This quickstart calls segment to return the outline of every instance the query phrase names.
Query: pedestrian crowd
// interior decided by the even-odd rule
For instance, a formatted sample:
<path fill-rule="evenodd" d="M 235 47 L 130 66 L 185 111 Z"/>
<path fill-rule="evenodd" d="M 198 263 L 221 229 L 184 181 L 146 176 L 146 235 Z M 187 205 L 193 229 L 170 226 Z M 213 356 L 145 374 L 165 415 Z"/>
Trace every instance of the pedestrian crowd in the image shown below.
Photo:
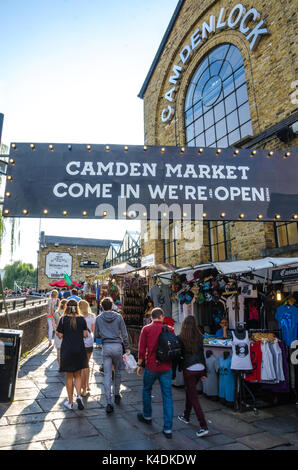
<path fill-rule="evenodd" d="M 66 388 L 68 398 L 63 405 L 68 409 L 74 409 L 74 391 L 77 408 L 82 411 L 85 406 L 83 398 L 89 396 L 89 379 L 90 375 L 89 362 L 93 351 L 94 343 L 99 338 L 102 346 L 103 363 L 101 367 L 104 373 L 104 387 L 107 415 L 114 412 L 114 404 L 119 405 L 121 401 L 120 387 L 121 383 L 121 372 L 124 368 L 123 355 L 131 355 L 126 326 L 122 315 L 116 311 L 115 305 L 110 297 L 102 298 L 101 303 L 101 312 L 97 317 L 92 313 L 89 303 L 81 298 L 75 288 L 64 298 L 59 299 L 58 290 L 53 290 L 49 296 L 47 313 L 49 346 L 51 346 L 54 333 L 54 345 L 57 351 L 58 371 L 66 373 Z M 203 348 L 203 337 L 192 316 L 186 317 L 182 324 L 180 335 L 176 336 L 172 327 L 161 308 L 152 308 L 150 321 L 142 329 L 139 340 L 138 351 L 138 360 L 135 364 L 138 376 L 143 376 L 142 400 L 143 410 L 137 414 L 137 419 L 149 426 L 152 422 L 152 388 L 156 380 L 160 386 L 163 405 L 163 433 L 168 438 L 172 437 L 173 414 L 172 382 L 178 369 L 183 375 L 186 395 L 184 413 L 178 416 L 178 420 L 186 424 L 190 422 L 190 412 L 193 408 L 201 429 L 195 434 L 199 437 L 209 434 L 207 423 L 198 398 L 197 385 L 200 380 L 205 380 L 207 374 Z"/>

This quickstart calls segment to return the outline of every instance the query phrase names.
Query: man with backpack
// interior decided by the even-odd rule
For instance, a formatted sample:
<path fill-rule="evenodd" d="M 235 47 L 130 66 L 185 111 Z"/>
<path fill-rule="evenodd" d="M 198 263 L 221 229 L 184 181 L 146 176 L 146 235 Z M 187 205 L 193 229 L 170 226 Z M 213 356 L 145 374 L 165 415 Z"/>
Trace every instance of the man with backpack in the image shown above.
<path fill-rule="evenodd" d="M 164 311 L 160 308 L 154 308 L 151 313 L 152 322 L 144 327 L 141 332 L 139 340 L 138 353 L 138 364 L 137 375 L 141 375 L 144 366 L 143 385 L 143 413 L 137 413 L 138 420 L 149 425 L 152 423 L 152 416 L 151 393 L 154 382 L 158 379 L 160 386 L 162 395 L 164 416 L 164 425 L 163 434 L 168 438 L 172 437 L 173 406 L 172 393 L 172 361 L 180 352 L 180 348 L 172 328 L 164 324 Z"/>

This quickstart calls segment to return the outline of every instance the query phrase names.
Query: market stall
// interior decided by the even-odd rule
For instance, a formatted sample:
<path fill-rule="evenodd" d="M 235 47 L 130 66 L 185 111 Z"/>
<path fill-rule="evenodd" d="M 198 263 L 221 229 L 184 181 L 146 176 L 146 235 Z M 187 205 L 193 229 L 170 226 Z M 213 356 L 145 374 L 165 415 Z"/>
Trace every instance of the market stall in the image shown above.
<path fill-rule="evenodd" d="M 159 278 L 171 291 L 172 317 L 175 322 L 175 332 L 179 333 L 182 322 L 186 315 L 192 314 L 204 335 L 204 348 L 208 369 L 214 366 L 218 384 L 217 398 L 228 405 L 240 409 L 251 407 L 255 410 L 266 403 L 289 401 L 297 398 L 297 368 L 290 362 L 293 351 L 293 341 L 297 340 L 298 314 L 298 258 L 266 258 L 256 260 L 214 263 L 185 268 L 160 274 Z M 238 365 L 236 370 L 234 358 L 243 355 L 251 361 L 245 370 Z M 203 392 L 208 396 L 209 378 L 204 383 Z M 229 326 L 223 331 L 221 327 L 223 319 Z"/>
<path fill-rule="evenodd" d="M 156 300 L 153 295 L 155 283 L 160 282 L 158 275 L 168 270 L 174 266 L 167 264 L 163 265 L 146 266 L 126 272 L 120 273 L 114 275 L 115 283 L 118 286 L 121 293 L 120 297 L 121 303 L 121 310 L 126 326 L 132 352 L 137 356 L 139 338 L 142 327 L 150 321 L 150 311 L 156 304 Z M 150 293 L 153 297 L 151 300 Z"/>

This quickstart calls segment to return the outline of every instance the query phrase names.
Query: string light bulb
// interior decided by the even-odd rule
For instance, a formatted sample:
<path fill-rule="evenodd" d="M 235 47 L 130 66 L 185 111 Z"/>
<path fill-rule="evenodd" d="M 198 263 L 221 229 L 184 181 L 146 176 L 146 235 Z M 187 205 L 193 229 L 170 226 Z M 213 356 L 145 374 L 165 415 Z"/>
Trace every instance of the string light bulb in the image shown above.
<path fill-rule="evenodd" d="M 12 157 L 11 159 L 10 157 L 9 162 L 11 165 L 15 165 L 15 161 Z"/>
<path fill-rule="evenodd" d="M 46 209 L 44 209 L 43 212 L 46 216 L 48 214 L 48 210 Z"/>
<path fill-rule="evenodd" d="M 240 151 L 237 149 L 236 151 L 235 149 L 234 156 L 237 156 L 238 155 Z"/>
<path fill-rule="evenodd" d="M 267 156 L 269 159 L 272 155 L 273 157 L 274 152 L 272 151 L 270 151 Z"/>
<path fill-rule="evenodd" d="M 217 149 L 216 154 L 217 157 L 222 151 L 221 149 Z"/>
<path fill-rule="evenodd" d="M 240 219 L 243 219 L 245 216 L 242 212 L 239 216 Z"/>
<path fill-rule="evenodd" d="M 7 215 L 11 212 L 7 209 L 5 209 L 4 212 L 5 215 Z"/>
<path fill-rule="evenodd" d="M 54 151 L 54 147 L 51 143 L 49 146 L 50 151 Z"/>
<path fill-rule="evenodd" d="M 147 150 L 147 146 L 144 146 L 143 149 L 145 152 Z"/>
<path fill-rule="evenodd" d="M 221 218 L 223 218 L 227 215 L 225 214 L 227 213 L 223 212 L 220 214 Z"/>
<path fill-rule="evenodd" d="M 5 195 L 6 197 L 10 197 L 11 195 L 11 193 L 10 192 L 6 192 Z"/>
<path fill-rule="evenodd" d="M 91 145 L 87 145 L 86 147 L 88 151 L 91 151 Z"/>
<path fill-rule="evenodd" d="M 205 149 L 201 148 L 200 148 L 198 152 L 199 154 L 203 153 L 203 150 Z"/>
<path fill-rule="evenodd" d="M 284 156 L 284 158 L 287 158 L 291 156 L 291 152 L 286 152 Z"/>
<path fill-rule="evenodd" d="M 281 216 L 278 214 L 276 214 L 275 217 L 275 219 L 280 219 Z"/>
<path fill-rule="evenodd" d="M 109 152 L 110 148 L 107 144 L 105 148 L 107 152 L 108 150 Z"/>
<path fill-rule="evenodd" d="M 35 150 L 35 145 L 34 144 L 30 144 L 30 148 L 33 150 Z"/>
<path fill-rule="evenodd" d="M 15 150 L 17 147 L 15 143 L 11 144 L 11 147 Z"/>
<path fill-rule="evenodd" d="M 262 213 L 261 215 L 260 213 L 257 217 L 258 219 L 262 219 L 263 217 Z"/>
<path fill-rule="evenodd" d="M 103 214 L 104 217 L 108 216 L 107 215 L 107 211 L 104 211 Z"/>
<path fill-rule="evenodd" d="M 10 175 L 8 175 L 7 178 L 9 181 L 12 181 L 12 176 Z"/>
<path fill-rule="evenodd" d="M 204 212 L 202 215 L 203 218 L 206 218 L 207 216 L 206 212 L 205 214 Z"/>
<path fill-rule="evenodd" d="M 296 219 L 294 220 L 298 219 L 298 215 L 296 214 L 294 214 L 293 217 L 293 219 Z"/>
<path fill-rule="evenodd" d="M 87 212 L 85 211 L 83 211 L 82 214 L 83 216 L 87 216 Z"/>
<path fill-rule="evenodd" d="M 128 146 L 125 146 L 124 149 L 127 153 L 128 150 Z"/>
<path fill-rule="evenodd" d="M 24 215 L 27 215 L 28 214 L 28 210 L 27 209 L 23 209 L 23 211 L 22 211 Z"/>
<path fill-rule="evenodd" d="M 69 215 L 67 214 L 69 213 L 65 210 L 61 213 L 65 216 Z"/>
<path fill-rule="evenodd" d="M 165 148 L 163 146 L 161 149 L 161 153 L 164 153 L 165 152 Z"/>

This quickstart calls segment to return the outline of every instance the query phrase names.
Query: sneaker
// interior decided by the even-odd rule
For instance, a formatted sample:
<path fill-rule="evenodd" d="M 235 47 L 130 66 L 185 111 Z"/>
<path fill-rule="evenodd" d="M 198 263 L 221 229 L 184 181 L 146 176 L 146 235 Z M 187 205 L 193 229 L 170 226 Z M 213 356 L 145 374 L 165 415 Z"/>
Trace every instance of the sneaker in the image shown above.
<path fill-rule="evenodd" d="M 67 399 L 64 403 L 64 406 L 69 409 L 72 410 L 73 410 L 73 404 L 70 404 L 68 400 Z"/>
<path fill-rule="evenodd" d="M 152 424 L 152 419 L 148 419 L 144 418 L 143 414 L 142 413 L 138 413 L 137 416 L 138 420 L 141 422 L 149 425 Z"/>
<path fill-rule="evenodd" d="M 78 408 L 79 410 L 83 410 L 84 408 L 84 406 L 83 401 L 81 396 L 77 396 L 76 403 L 77 401 Z"/>
<path fill-rule="evenodd" d="M 171 439 L 172 437 L 172 433 L 171 431 L 167 431 L 163 430 L 163 432 L 164 436 L 168 439 Z"/>
<path fill-rule="evenodd" d="M 119 405 L 121 400 L 121 395 L 115 395 L 114 399 L 115 403 L 115 404 Z"/>
<path fill-rule="evenodd" d="M 178 416 L 178 420 L 179 420 L 186 424 L 189 424 L 190 421 L 185 418 L 184 415 L 180 415 Z"/>
<path fill-rule="evenodd" d="M 209 430 L 207 429 L 200 429 L 197 433 L 196 431 L 196 436 L 198 437 L 202 437 L 208 434 L 209 434 Z"/>
<path fill-rule="evenodd" d="M 106 407 L 106 413 L 107 413 L 109 414 L 113 412 L 114 410 L 113 406 L 110 404 L 109 403 Z"/>

